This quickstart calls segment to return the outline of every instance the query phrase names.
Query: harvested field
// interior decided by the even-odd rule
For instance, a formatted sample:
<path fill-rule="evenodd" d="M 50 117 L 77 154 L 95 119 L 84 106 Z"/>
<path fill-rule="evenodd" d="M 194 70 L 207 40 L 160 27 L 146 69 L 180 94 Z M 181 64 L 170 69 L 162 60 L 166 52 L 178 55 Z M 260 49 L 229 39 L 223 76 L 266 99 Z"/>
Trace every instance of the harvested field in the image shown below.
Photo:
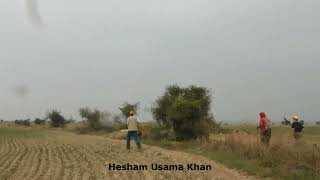
<path fill-rule="evenodd" d="M 40 180 L 47 179 L 67 180 L 72 179 L 76 180 L 83 179 L 182 179 L 252 179 L 234 170 L 228 169 L 221 165 L 207 159 L 203 157 L 180 152 L 166 150 L 151 146 L 145 146 L 142 152 L 138 151 L 133 144 L 130 151 L 125 150 L 125 142 L 96 136 L 82 135 L 75 134 L 61 130 L 53 130 L 22 128 L 0 128 L 0 179 L 23 179 L 27 180 L 34 179 Z M 149 171 L 109 171 L 107 167 L 108 163 L 125 164 L 151 165 L 152 163 L 163 164 L 181 164 L 196 163 L 200 164 L 213 165 L 213 171 Z"/>

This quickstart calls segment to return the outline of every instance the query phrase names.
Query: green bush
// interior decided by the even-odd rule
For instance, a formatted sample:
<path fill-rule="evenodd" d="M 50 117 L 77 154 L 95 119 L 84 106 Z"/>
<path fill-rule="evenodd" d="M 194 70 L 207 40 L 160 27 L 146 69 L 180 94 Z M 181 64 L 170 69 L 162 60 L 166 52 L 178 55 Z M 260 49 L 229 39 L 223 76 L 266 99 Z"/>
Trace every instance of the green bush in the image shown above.
<path fill-rule="evenodd" d="M 56 110 L 52 110 L 52 111 L 47 112 L 47 119 L 49 119 L 52 127 L 58 128 L 59 127 L 64 127 L 64 126 L 66 122 L 65 118 L 60 114 L 62 113 Z"/>
<path fill-rule="evenodd" d="M 200 120 L 201 116 L 200 107 L 195 101 L 191 101 L 180 96 L 173 103 L 171 108 L 168 113 L 171 122 L 177 138 L 178 140 L 189 139 L 196 137 L 206 135 L 205 130 L 208 128 L 204 127 L 200 127 L 201 123 Z"/>
<path fill-rule="evenodd" d="M 208 137 L 209 132 L 213 127 L 217 128 L 218 124 L 215 122 L 211 112 L 212 95 L 211 91 L 204 87 L 190 86 L 185 88 L 173 85 L 166 88 L 166 92 L 160 97 L 156 101 L 154 105 L 151 109 L 152 113 L 154 117 L 157 121 L 159 125 L 165 127 L 173 129 L 177 140 L 185 140 L 195 138 L 204 137 Z"/>
<path fill-rule="evenodd" d="M 34 123 L 38 125 L 42 125 L 45 124 L 46 120 L 41 120 L 43 119 L 36 118 L 34 121 Z"/>

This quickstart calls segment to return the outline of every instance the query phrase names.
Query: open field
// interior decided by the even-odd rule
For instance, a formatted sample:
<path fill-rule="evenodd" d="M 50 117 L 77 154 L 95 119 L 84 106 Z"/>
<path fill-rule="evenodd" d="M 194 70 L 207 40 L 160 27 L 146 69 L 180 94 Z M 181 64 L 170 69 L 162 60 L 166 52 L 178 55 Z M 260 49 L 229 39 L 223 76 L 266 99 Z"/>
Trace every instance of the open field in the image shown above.
<path fill-rule="evenodd" d="M 238 172 L 227 168 L 204 157 L 181 152 L 166 150 L 156 147 L 144 145 L 144 150 L 141 152 L 137 150 L 135 146 L 129 151 L 126 151 L 124 141 L 114 140 L 102 137 L 85 135 L 79 135 L 61 130 L 54 130 L 35 128 L 14 128 L 0 128 L 0 179 L 42 179 L 58 179 L 56 180 L 82 179 L 173 179 L 254 179 Z M 211 171 L 184 171 L 180 172 L 172 171 L 157 171 L 117 172 L 108 171 L 106 167 L 108 163 L 125 164 L 144 164 L 148 165 L 152 163 L 165 164 L 184 164 L 193 163 L 213 165 L 214 169 Z"/>
<path fill-rule="evenodd" d="M 313 171 L 320 172 L 320 126 L 307 126 L 304 131 L 304 135 L 302 139 L 296 142 L 293 138 L 291 128 L 284 126 L 277 126 L 273 128 L 271 148 L 267 150 L 259 145 L 259 138 L 255 126 L 229 126 L 230 131 L 225 134 L 211 134 L 209 141 L 172 142 L 167 140 L 155 141 L 144 137 L 144 142 L 159 147 L 143 145 L 144 149 L 141 153 L 133 143 L 130 151 L 125 150 L 124 134 L 114 132 L 110 134 L 98 133 L 100 135 L 79 135 L 72 132 L 68 132 L 64 129 L 54 130 L 40 126 L 26 127 L 17 127 L 11 124 L 3 124 L 0 128 L 0 179 L 111 179 L 115 178 L 122 179 L 236 179 L 246 179 L 254 177 L 276 179 L 295 179 L 299 178 L 310 179 L 320 179 Z M 122 164 L 145 164 L 149 165 L 153 163 L 164 164 L 186 164 L 190 163 L 209 164 L 215 166 L 213 171 L 205 172 L 185 171 L 181 172 L 169 171 L 144 171 L 132 172 L 118 171 L 114 172 L 106 170 L 109 163 Z M 252 175 L 250 177 L 238 171 Z"/>

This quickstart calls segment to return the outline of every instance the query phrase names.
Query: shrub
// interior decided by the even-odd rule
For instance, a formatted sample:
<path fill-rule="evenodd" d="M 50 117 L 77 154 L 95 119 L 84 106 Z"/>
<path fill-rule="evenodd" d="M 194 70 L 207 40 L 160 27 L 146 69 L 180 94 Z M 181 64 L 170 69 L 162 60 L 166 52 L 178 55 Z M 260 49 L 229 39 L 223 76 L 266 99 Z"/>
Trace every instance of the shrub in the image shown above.
<path fill-rule="evenodd" d="M 297 170 L 303 166 L 307 170 L 304 172 L 311 172 L 316 174 L 320 169 L 320 149 L 317 144 L 312 145 L 308 143 L 303 141 L 293 142 L 293 140 L 289 138 L 285 135 L 274 138 L 272 144 L 268 147 L 260 143 L 260 138 L 257 136 L 249 134 L 243 134 L 233 133 L 226 136 L 225 140 L 219 143 L 217 142 L 211 142 L 211 145 L 217 144 L 216 148 L 218 148 L 221 150 L 239 154 L 250 159 L 253 158 L 257 158 L 261 160 L 262 166 L 269 167 L 277 166 L 280 161 L 284 167 L 292 171 L 293 169 Z"/>
<path fill-rule="evenodd" d="M 214 119 L 210 111 L 211 111 L 212 95 L 211 91 L 204 87 L 191 86 L 184 88 L 180 87 L 176 85 L 173 85 L 166 88 L 166 92 L 162 96 L 157 99 L 155 103 L 151 109 L 152 114 L 157 121 L 159 125 L 169 128 L 173 128 L 177 139 L 178 140 L 188 139 L 202 137 L 208 137 L 209 132 L 212 127 L 218 127 L 218 123 L 215 123 Z"/>
<path fill-rule="evenodd" d="M 20 125 L 26 126 L 30 126 L 31 124 L 29 119 L 25 120 L 15 120 L 15 124 Z"/>
<path fill-rule="evenodd" d="M 30 120 L 24 120 L 23 123 L 23 125 L 28 126 L 30 126 L 31 125 Z"/>
<path fill-rule="evenodd" d="M 119 106 L 119 110 L 120 110 L 123 117 L 123 118 L 127 119 L 129 116 L 130 111 L 133 111 L 137 113 L 137 112 L 139 108 L 139 103 L 131 104 L 130 104 L 126 102 L 120 107 Z"/>
<path fill-rule="evenodd" d="M 201 117 L 200 106 L 194 101 L 190 101 L 182 97 L 178 97 L 173 103 L 171 108 L 168 113 L 171 122 L 174 130 L 178 139 L 190 139 L 194 137 L 201 136 L 205 135 L 206 134 L 205 130 L 208 129 L 205 127 L 201 127 L 201 125 L 206 125 L 203 123 L 197 121 L 199 121 Z"/>
<path fill-rule="evenodd" d="M 83 108 L 79 109 L 80 116 L 85 119 L 87 126 L 87 131 L 94 130 L 100 130 L 104 129 L 105 130 L 112 130 L 113 127 L 116 123 L 113 121 L 120 119 L 118 116 L 113 117 L 112 114 L 107 111 L 105 111 L 103 112 L 97 109 L 91 109 L 87 107 L 85 108 Z"/>
<path fill-rule="evenodd" d="M 38 125 L 42 125 L 45 124 L 46 120 L 41 120 L 43 119 L 36 118 L 34 121 L 34 123 Z"/>
<path fill-rule="evenodd" d="M 62 113 L 56 110 L 52 110 L 52 111 L 47 112 L 47 119 L 49 119 L 51 123 L 51 126 L 56 128 L 59 127 L 64 127 L 64 126 L 66 122 L 65 118 L 60 114 Z"/>
<path fill-rule="evenodd" d="M 315 123 L 317 124 L 315 125 L 320 125 L 320 121 L 319 121 Z"/>
<path fill-rule="evenodd" d="M 96 109 L 92 110 L 90 108 L 86 107 L 87 108 L 80 108 L 79 111 L 81 117 L 85 119 L 89 127 L 95 130 L 97 130 L 102 129 L 102 125 L 100 121 L 99 120 L 101 117 L 101 113 L 100 111 Z"/>
<path fill-rule="evenodd" d="M 175 138 L 174 132 L 173 129 L 167 127 L 156 125 L 153 125 L 149 131 L 149 133 L 145 132 L 143 133 L 143 137 L 145 138 L 149 138 L 153 140 L 165 140 L 163 139 L 170 140 L 174 140 Z"/>

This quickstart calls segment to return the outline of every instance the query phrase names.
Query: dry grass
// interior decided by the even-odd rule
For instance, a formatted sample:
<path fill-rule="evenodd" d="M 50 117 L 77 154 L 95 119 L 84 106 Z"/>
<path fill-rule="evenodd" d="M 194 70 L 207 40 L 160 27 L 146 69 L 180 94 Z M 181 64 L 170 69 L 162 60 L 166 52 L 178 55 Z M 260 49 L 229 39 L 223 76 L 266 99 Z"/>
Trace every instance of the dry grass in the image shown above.
<path fill-rule="evenodd" d="M 6 128 L 13 127 L 17 127 L 17 125 L 13 122 L 0 122 L 0 128 Z"/>
<path fill-rule="evenodd" d="M 264 167 L 273 168 L 280 166 L 285 168 L 283 171 L 294 173 L 304 173 L 318 175 L 320 174 L 320 148 L 319 144 L 314 144 L 310 143 L 304 139 L 296 141 L 290 136 L 286 135 L 277 135 L 272 138 L 271 146 L 267 147 L 266 145 L 260 143 L 260 139 L 258 135 L 242 133 L 231 133 L 213 138 L 207 142 L 201 142 L 200 145 L 202 150 L 207 150 L 222 151 L 226 152 L 235 153 L 245 157 L 249 159 L 259 159 L 260 166 Z"/>
<path fill-rule="evenodd" d="M 146 139 L 143 142 L 171 149 L 180 150 L 202 155 L 222 163 L 230 167 L 245 171 L 250 174 L 259 176 L 264 178 L 281 179 L 320 179 L 320 138 L 319 127 L 307 127 L 304 131 L 303 138 L 297 141 L 293 138 L 291 128 L 284 126 L 274 127 L 270 146 L 268 147 L 260 143 L 260 137 L 255 127 L 243 126 L 230 129 L 229 133 L 223 134 L 211 134 L 209 140 L 201 139 L 190 141 L 178 142 L 163 138 L 159 140 L 152 139 L 149 131 L 144 131 Z"/>

